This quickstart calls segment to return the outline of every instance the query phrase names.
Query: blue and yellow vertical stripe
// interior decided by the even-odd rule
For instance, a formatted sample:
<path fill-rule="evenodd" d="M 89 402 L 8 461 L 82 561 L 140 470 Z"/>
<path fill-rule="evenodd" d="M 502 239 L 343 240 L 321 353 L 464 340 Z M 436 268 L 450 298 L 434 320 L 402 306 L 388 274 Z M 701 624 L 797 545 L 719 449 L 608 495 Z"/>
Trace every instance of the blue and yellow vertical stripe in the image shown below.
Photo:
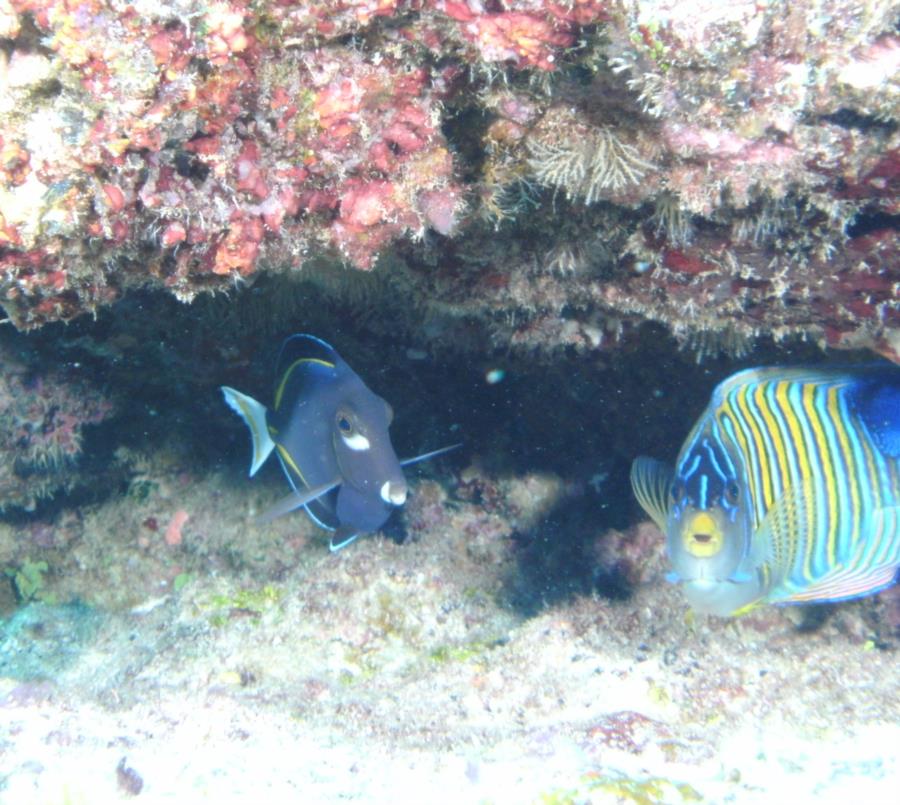
<path fill-rule="evenodd" d="M 848 598 L 872 592 L 893 582 L 900 559 L 900 457 L 885 453 L 880 445 L 893 438 L 892 429 L 900 429 L 900 412 L 880 405 L 878 418 L 866 415 L 865 397 L 879 394 L 880 376 L 777 368 L 748 370 L 731 377 L 716 389 L 708 414 L 712 419 L 703 431 L 707 438 L 721 440 L 725 453 L 742 466 L 754 538 L 770 541 L 765 550 L 770 600 L 795 601 Z M 681 455 L 692 453 L 687 443 Z"/>

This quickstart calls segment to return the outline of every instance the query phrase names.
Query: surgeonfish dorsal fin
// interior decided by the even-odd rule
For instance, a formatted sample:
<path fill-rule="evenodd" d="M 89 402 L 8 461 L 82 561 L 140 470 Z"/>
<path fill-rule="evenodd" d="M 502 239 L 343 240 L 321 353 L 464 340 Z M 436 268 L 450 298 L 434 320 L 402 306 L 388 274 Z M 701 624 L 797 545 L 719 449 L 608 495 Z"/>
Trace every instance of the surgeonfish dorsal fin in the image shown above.
<path fill-rule="evenodd" d="M 323 340 L 308 334 L 295 334 L 285 339 L 281 346 L 276 364 L 276 377 L 281 378 L 285 372 L 298 360 L 308 361 L 335 366 L 342 360 L 332 346 Z"/>
<path fill-rule="evenodd" d="M 791 595 L 787 600 L 795 602 L 823 600 L 838 601 L 871 594 L 892 584 L 900 568 L 900 506 L 877 508 L 872 517 L 866 541 L 862 540 L 856 554 L 819 579 L 816 583 Z"/>
<path fill-rule="evenodd" d="M 893 383 L 874 380 L 863 384 L 852 396 L 859 414 L 869 431 L 873 440 L 883 454 L 891 458 L 900 458 L 900 381 L 895 378 Z"/>
<path fill-rule="evenodd" d="M 666 533 L 666 524 L 668 517 L 668 498 L 673 475 L 673 470 L 669 465 L 652 458 L 641 456 L 633 462 L 630 475 L 633 491 L 639 503 L 664 534 Z"/>
<path fill-rule="evenodd" d="M 352 371 L 328 343 L 314 336 L 306 334 L 296 334 L 286 339 L 282 344 L 276 364 L 276 383 L 273 398 L 273 412 L 280 412 L 282 403 L 296 401 L 298 394 L 304 397 L 318 398 L 317 390 L 329 386 L 338 374 Z M 293 386 L 293 392 L 288 391 L 289 386 Z"/>
<path fill-rule="evenodd" d="M 269 456 L 275 446 L 268 432 L 265 406 L 250 397 L 227 386 L 222 386 L 221 390 L 226 402 L 246 423 L 251 433 L 252 438 L 253 454 L 249 475 L 252 477 Z"/>

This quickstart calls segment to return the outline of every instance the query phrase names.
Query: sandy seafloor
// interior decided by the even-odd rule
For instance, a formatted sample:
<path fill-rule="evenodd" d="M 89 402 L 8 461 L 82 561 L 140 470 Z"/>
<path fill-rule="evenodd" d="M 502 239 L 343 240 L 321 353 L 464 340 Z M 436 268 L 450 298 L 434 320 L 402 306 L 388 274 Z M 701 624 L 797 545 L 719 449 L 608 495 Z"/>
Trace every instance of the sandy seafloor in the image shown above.
<path fill-rule="evenodd" d="M 57 518 L 71 530 L 30 605 L 6 606 L 0 659 L 0 801 L 6 803 L 202 802 L 655 803 L 887 803 L 900 792 L 900 708 L 896 641 L 877 635 L 872 624 L 882 604 L 876 598 L 820 610 L 767 608 L 737 620 L 694 617 L 666 578 L 660 534 L 650 523 L 596 539 L 640 566 L 631 595 L 614 601 L 598 594 L 558 596 L 528 613 L 510 604 L 522 583 L 522 560 L 511 537 L 572 491 L 552 476 L 484 479 L 478 500 L 457 493 L 477 480 L 477 464 L 453 476 L 446 466 L 430 480 L 415 476 L 404 514 L 409 537 L 402 545 L 381 536 L 365 538 L 336 555 L 301 513 L 257 529 L 251 517 L 284 492 L 276 471 L 249 483 L 236 467 L 197 477 L 163 454 L 150 459 L 128 494 Z M 166 531 L 177 511 L 189 515 L 179 534 Z M 17 525 L 2 523 L 2 540 L 15 540 Z"/>

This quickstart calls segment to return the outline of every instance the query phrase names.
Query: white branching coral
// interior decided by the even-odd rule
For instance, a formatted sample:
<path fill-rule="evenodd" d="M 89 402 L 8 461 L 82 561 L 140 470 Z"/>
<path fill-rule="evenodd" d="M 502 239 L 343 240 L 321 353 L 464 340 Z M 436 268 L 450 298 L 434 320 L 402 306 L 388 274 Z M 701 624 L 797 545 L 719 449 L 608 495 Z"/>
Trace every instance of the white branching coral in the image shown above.
<path fill-rule="evenodd" d="M 681 247 L 688 245 L 693 237 L 693 230 L 690 213 L 681 206 L 679 197 L 671 193 L 663 192 L 654 201 L 654 211 L 650 218 L 650 222 L 654 225 L 655 234 L 665 238 L 668 243 L 674 246 Z"/>
<path fill-rule="evenodd" d="M 554 142 L 544 138 L 534 138 L 528 141 L 529 154 L 528 163 L 537 181 L 544 185 L 562 189 L 570 199 L 580 199 L 587 205 L 637 184 L 654 166 L 643 158 L 635 147 L 623 141 L 611 127 L 597 127 L 582 138 L 567 138 Z"/>

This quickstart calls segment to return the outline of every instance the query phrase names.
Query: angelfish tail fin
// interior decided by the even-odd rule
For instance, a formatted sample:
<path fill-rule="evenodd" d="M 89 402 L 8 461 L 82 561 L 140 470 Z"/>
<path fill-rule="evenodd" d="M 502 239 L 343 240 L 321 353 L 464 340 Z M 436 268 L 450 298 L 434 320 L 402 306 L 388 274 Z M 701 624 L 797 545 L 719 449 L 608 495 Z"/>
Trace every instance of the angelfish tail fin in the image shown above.
<path fill-rule="evenodd" d="M 268 432 L 266 421 L 266 408 L 254 399 L 227 386 L 222 386 L 221 390 L 226 402 L 236 413 L 242 417 L 251 432 L 253 447 L 252 463 L 249 474 L 252 477 L 269 456 L 275 446 Z"/>

